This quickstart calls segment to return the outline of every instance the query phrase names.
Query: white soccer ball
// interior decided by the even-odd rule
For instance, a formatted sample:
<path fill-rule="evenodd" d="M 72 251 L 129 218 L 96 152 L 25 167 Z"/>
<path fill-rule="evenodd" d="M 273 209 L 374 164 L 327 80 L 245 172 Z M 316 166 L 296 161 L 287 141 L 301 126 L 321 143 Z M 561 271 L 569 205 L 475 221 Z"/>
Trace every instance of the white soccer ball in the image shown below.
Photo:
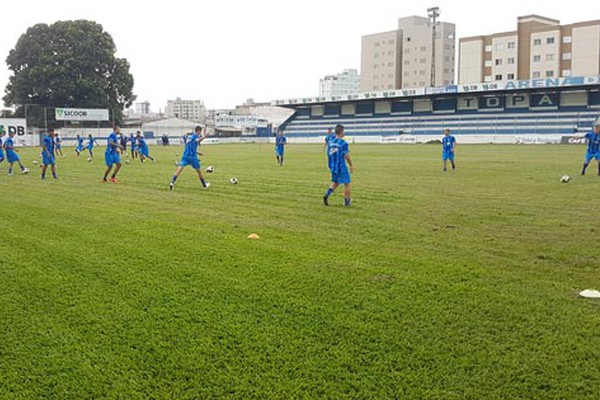
<path fill-rule="evenodd" d="M 128 159 L 126 159 L 125 163 L 128 164 L 130 163 L 130 160 Z"/>
<path fill-rule="evenodd" d="M 208 173 L 213 173 L 214 171 L 214 167 L 211 165 L 209 165 L 206 169 L 205 171 Z"/>
<path fill-rule="evenodd" d="M 570 182 L 570 177 L 567 175 L 563 175 L 560 180 L 561 183 L 566 183 Z"/>
<path fill-rule="evenodd" d="M 92 160 L 89 156 L 87 159 L 88 162 L 91 162 Z"/>
<path fill-rule="evenodd" d="M 37 165 L 38 163 L 37 159 L 36 161 L 35 159 L 33 162 L 34 165 Z"/>
<path fill-rule="evenodd" d="M 229 180 L 230 183 L 233 184 L 237 184 L 238 182 L 237 178 L 235 177 L 231 177 Z"/>

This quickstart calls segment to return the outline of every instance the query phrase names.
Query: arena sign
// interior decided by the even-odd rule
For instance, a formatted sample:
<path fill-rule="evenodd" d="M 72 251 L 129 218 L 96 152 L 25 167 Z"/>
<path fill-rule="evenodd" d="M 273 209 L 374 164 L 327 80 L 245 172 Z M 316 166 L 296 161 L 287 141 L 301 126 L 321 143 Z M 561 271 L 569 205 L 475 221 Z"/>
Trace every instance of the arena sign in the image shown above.
<path fill-rule="evenodd" d="M 109 111 L 106 109 L 84 109 L 62 108 L 55 108 L 55 117 L 57 121 L 109 121 Z"/>
<path fill-rule="evenodd" d="M 16 145 L 21 146 L 34 146 L 39 144 L 39 135 L 28 134 L 27 130 L 26 119 L 16 118 L 18 119 L 0 119 L 0 130 L 4 131 L 7 135 L 12 133 L 16 134 L 14 140 Z"/>

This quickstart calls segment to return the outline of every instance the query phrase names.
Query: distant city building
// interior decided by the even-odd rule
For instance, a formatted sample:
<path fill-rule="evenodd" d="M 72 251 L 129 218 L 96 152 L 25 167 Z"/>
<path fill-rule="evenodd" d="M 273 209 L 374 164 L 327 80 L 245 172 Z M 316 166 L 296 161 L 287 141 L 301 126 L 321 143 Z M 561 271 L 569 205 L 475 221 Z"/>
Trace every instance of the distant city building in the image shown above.
<path fill-rule="evenodd" d="M 150 103 L 149 101 L 145 101 L 143 102 L 135 103 L 135 114 L 140 115 L 146 115 L 150 114 Z"/>
<path fill-rule="evenodd" d="M 319 92 L 320 96 L 324 96 L 328 97 L 335 96 L 339 96 L 358 93 L 360 92 L 360 76 L 356 69 L 345 69 L 342 73 L 334 75 L 329 75 L 320 80 L 320 88 Z"/>
<path fill-rule="evenodd" d="M 455 24 L 436 21 L 435 27 L 430 19 L 417 16 L 412 16 L 398 19 L 398 30 L 362 36 L 361 57 L 361 91 L 380 91 L 407 88 L 413 88 L 431 86 L 442 86 L 454 83 L 455 67 L 455 47 L 456 43 Z M 433 72 L 432 65 L 436 65 Z"/>
<path fill-rule="evenodd" d="M 202 100 L 182 100 L 180 97 L 175 100 L 168 100 L 165 114 L 167 118 L 179 118 L 197 122 L 204 122 L 206 118 L 206 109 Z"/>
<path fill-rule="evenodd" d="M 576 23 L 568 25 L 560 25 L 560 21 L 536 15 L 518 17 L 516 31 L 464 38 L 460 39 L 459 60 L 459 83 L 464 84 L 484 82 L 554 78 L 574 76 L 593 76 L 600 75 L 600 20 Z"/>

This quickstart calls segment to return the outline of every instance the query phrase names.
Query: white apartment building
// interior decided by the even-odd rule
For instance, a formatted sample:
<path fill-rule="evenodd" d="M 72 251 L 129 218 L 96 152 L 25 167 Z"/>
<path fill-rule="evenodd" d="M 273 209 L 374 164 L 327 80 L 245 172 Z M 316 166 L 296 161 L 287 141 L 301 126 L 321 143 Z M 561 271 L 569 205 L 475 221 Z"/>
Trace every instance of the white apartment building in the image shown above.
<path fill-rule="evenodd" d="M 165 114 L 167 118 L 178 118 L 196 122 L 204 122 L 206 118 L 206 109 L 202 100 L 182 100 L 180 97 L 175 100 L 168 100 Z"/>
<path fill-rule="evenodd" d="M 560 26 L 560 21 L 536 15 L 518 17 L 517 30 L 489 35 L 464 38 L 460 40 L 459 59 L 459 83 L 463 84 L 485 82 L 578 76 L 600 75 L 600 20 L 583 22 Z"/>
<path fill-rule="evenodd" d="M 360 92 L 360 76 L 356 69 L 345 69 L 342 73 L 334 75 L 329 75 L 320 80 L 319 96 L 323 97 L 340 96 L 358 93 Z"/>

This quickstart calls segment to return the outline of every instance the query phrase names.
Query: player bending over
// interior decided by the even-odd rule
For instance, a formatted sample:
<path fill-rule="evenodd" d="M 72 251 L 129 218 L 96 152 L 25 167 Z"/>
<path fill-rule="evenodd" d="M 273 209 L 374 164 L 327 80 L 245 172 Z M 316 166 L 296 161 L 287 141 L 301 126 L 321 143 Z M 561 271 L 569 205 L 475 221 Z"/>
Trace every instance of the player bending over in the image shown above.
<path fill-rule="evenodd" d="M 210 183 L 205 181 L 201 169 L 201 164 L 198 156 L 203 154 L 197 152 L 198 146 L 206 137 L 201 126 L 196 126 L 194 133 L 190 134 L 186 142 L 184 152 L 178 167 L 169 185 L 169 189 L 173 190 L 176 182 L 179 176 L 185 167 L 189 165 L 193 167 L 196 171 L 204 189 L 209 189 Z"/>

